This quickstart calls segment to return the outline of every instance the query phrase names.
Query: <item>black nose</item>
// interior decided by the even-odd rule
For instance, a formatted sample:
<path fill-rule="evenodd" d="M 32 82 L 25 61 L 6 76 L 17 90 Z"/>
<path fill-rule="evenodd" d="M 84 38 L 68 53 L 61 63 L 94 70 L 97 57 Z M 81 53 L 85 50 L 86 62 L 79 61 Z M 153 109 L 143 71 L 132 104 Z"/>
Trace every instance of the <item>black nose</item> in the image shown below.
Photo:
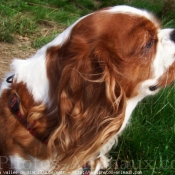
<path fill-rule="evenodd" d="M 170 36 L 171 40 L 175 42 L 175 31 L 174 29 Z"/>

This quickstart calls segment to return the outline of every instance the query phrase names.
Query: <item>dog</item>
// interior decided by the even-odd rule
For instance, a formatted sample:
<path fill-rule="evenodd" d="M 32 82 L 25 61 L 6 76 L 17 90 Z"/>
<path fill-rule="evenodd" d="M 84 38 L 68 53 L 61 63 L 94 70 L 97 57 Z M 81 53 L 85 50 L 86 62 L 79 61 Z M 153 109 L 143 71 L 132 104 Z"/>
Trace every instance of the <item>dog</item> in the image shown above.
<path fill-rule="evenodd" d="M 167 86 L 172 83 L 174 79 L 175 61 L 175 29 L 161 29 L 161 25 L 154 15 L 148 11 L 122 5 L 99 10 L 83 17 L 78 20 L 64 31 L 52 41 L 37 51 L 35 55 L 30 58 L 24 60 L 14 59 L 11 64 L 11 72 L 6 75 L 1 84 L 0 93 L 0 134 L 1 174 L 10 171 L 17 174 L 87 174 L 91 175 L 97 174 L 100 169 L 106 169 L 109 165 L 110 159 L 107 154 L 113 145 L 117 143 L 119 137 L 122 133 L 128 123 L 132 112 L 138 103 L 140 101 L 147 96 L 156 94 L 161 88 Z"/>

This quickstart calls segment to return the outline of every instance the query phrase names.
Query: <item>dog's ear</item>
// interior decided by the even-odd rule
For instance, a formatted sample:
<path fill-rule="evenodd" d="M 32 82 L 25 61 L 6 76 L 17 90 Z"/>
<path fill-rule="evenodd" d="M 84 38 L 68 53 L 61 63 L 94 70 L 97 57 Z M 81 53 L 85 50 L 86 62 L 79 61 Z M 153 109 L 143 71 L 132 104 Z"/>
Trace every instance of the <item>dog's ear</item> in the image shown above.
<path fill-rule="evenodd" d="M 86 39 L 79 36 L 73 36 L 61 47 L 52 47 L 47 52 L 47 67 L 48 77 L 50 81 L 51 98 L 57 97 L 54 102 L 57 106 L 57 114 L 58 126 L 50 138 L 49 143 L 49 148 L 53 153 L 58 155 L 57 159 L 59 162 L 60 169 L 66 167 L 70 169 L 74 169 L 83 165 L 91 157 L 99 154 L 99 150 L 111 137 L 115 135 L 120 128 L 124 119 L 125 97 L 124 93 L 117 81 L 113 64 L 111 61 L 110 55 L 106 49 L 101 48 L 96 41 L 92 42 L 87 41 Z M 75 159 L 78 164 L 75 164 Z"/>

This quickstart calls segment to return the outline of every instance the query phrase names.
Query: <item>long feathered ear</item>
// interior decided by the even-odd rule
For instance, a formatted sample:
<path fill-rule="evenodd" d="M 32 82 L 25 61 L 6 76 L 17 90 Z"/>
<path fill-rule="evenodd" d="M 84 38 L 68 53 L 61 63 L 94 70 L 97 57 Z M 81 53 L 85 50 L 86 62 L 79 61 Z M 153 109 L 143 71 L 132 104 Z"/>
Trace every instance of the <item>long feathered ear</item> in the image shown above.
<path fill-rule="evenodd" d="M 58 125 L 50 138 L 48 146 L 50 150 L 54 155 L 56 154 L 57 170 L 64 169 L 74 170 L 75 169 L 82 166 L 93 156 L 98 156 L 100 148 L 113 136 L 115 135 L 120 128 L 124 119 L 125 103 L 125 96 L 123 90 L 117 82 L 117 72 L 116 68 L 111 60 L 111 55 L 105 47 L 105 41 L 100 42 L 98 38 L 98 44 L 95 40 L 91 42 L 79 35 L 74 35 L 61 47 L 51 47 L 47 52 L 47 67 L 48 77 L 50 81 L 51 98 L 55 100 L 52 104 L 56 104 Z"/>

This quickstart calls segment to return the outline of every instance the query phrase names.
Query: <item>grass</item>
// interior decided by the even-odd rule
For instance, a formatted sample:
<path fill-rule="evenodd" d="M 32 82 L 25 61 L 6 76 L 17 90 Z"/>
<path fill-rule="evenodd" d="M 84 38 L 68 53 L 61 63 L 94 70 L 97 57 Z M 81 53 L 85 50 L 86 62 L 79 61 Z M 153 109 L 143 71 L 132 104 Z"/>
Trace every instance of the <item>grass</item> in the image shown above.
<path fill-rule="evenodd" d="M 161 174 L 162 175 L 175 175 L 175 161 L 174 157 L 175 153 L 174 145 L 175 141 L 175 103 L 174 93 L 175 95 L 174 84 L 168 88 L 164 89 L 155 96 L 144 99 L 133 112 L 131 123 L 119 139 L 119 143 L 117 147 L 112 149 L 110 153 L 112 157 L 112 162 L 108 171 L 117 170 L 110 174 L 127 174 L 131 173 L 147 175 Z M 38 48 L 52 40 L 53 38 L 65 28 L 71 24 L 80 17 L 94 10 L 105 7 L 120 4 L 127 4 L 141 8 L 145 8 L 154 13 L 161 20 L 164 27 L 175 27 L 175 4 L 174 0 L 114 0 L 105 1 L 101 0 L 96 1 L 90 0 L 42 0 L 1 0 L 0 5 L 0 42 L 14 42 L 15 35 L 27 36 L 27 37 L 32 38 L 32 47 Z M 47 27 L 47 32 L 43 33 L 41 29 Z"/>
<path fill-rule="evenodd" d="M 42 0 L 12 0 L 4 1 L 6 0 L 1 0 L 0 5 L 0 41 L 5 42 L 14 43 L 14 35 L 30 36 L 37 33 L 37 39 L 32 42 L 32 47 L 40 47 L 44 44 L 46 44 L 48 40 L 53 38 L 53 33 L 59 34 L 57 30 L 49 32 L 47 38 L 44 43 L 43 35 L 39 30 L 44 26 L 41 24 L 45 24 L 49 25 L 53 22 L 57 24 L 58 28 L 62 28 L 62 30 L 71 24 L 80 17 L 97 9 L 109 6 L 122 4 L 126 4 L 137 7 L 141 8 L 145 8 L 153 12 L 162 20 L 163 26 L 168 27 L 175 27 L 175 12 L 172 11 L 175 7 L 175 4 L 173 0 L 168 0 L 170 1 L 164 0 L 161 1 L 157 0 L 117 0 L 119 1 L 113 0 L 106 1 L 98 0 L 52 0 L 53 1 L 46 0 L 40 1 Z"/>
<path fill-rule="evenodd" d="M 41 35 L 36 37 L 42 37 L 42 33 L 40 33 L 40 28 L 43 27 L 43 23 L 45 26 L 52 25 L 52 22 L 56 23 L 58 28 L 62 28 L 62 30 L 67 26 L 74 22 L 76 20 L 81 16 L 81 10 L 75 6 L 73 5 L 65 5 L 68 3 L 60 4 L 59 4 L 56 0 L 54 5 L 53 6 L 54 1 L 50 2 L 45 0 L 45 1 L 34 0 L 29 2 L 30 1 L 24 0 L 23 1 L 17 0 L 9 0 L 7 1 L 1 1 L 0 4 L 0 41 L 7 42 L 13 42 L 13 34 L 16 34 L 24 36 L 30 36 L 36 34 L 36 33 Z M 34 46 L 40 47 L 42 46 L 37 43 L 32 45 Z M 52 31 L 53 32 L 49 33 L 51 39 L 54 32 Z M 38 42 L 38 39 L 37 40 L 36 42 Z M 43 42 L 40 43 L 43 44 Z M 58 6 L 61 5 L 60 7 Z"/>
<path fill-rule="evenodd" d="M 114 160 L 118 162 L 119 170 L 123 171 L 132 172 L 141 172 L 145 175 L 157 174 L 166 175 L 175 175 L 175 162 L 174 158 L 175 152 L 174 148 L 175 138 L 175 109 L 174 84 L 168 88 L 164 89 L 155 96 L 144 99 L 137 107 L 133 113 L 133 117 L 131 123 L 122 136 L 119 140 L 119 143 L 117 147 L 111 151 L 111 155 L 113 156 Z M 113 167 L 116 163 L 115 161 L 113 166 Z"/>

